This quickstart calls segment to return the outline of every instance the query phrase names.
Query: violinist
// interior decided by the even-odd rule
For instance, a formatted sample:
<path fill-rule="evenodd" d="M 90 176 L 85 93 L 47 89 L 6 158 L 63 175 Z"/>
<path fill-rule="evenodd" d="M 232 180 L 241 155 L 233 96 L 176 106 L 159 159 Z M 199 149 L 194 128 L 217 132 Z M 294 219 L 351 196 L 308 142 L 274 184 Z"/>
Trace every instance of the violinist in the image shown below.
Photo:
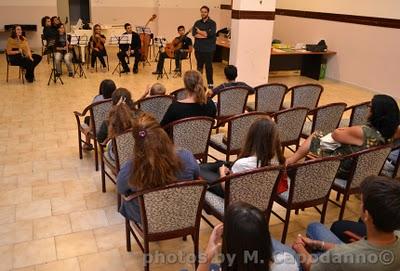
<path fill-rule="evenodd" d="M 165 57 L 166 58 L 170 57 L 175 59 L 175 68 L 174 72 L 179 73 L 181 72 L 181 59 L 187 58 L 189 53 L 193 50 L 192 41 L 187 35 L 189 33 L 185 33 L 185 27 L 182 25 L 177 28 L 179 36 L 174 39 L 171 43 L 167 45 L 165 52 L 160 53 L 156 71 L 152 74 L 161 74 L 163 73 Z"/>
<path fill-rule="evenodd" d="M 90 45 L 92 50 L 91 51 L 91 65 L 92 71 L 93 71 L 96 60 L 98 57 L 102 65 L 103 70 L 107 69 L 106 68 L 106 64 L 104 58 L 107 55 L 105 47 L 106 37 L 102 34 L 101 33 L 101 28 L 99 24 L 96 24 L 93 29 L 93 34 L 90 39 L 89 42 Z"/>

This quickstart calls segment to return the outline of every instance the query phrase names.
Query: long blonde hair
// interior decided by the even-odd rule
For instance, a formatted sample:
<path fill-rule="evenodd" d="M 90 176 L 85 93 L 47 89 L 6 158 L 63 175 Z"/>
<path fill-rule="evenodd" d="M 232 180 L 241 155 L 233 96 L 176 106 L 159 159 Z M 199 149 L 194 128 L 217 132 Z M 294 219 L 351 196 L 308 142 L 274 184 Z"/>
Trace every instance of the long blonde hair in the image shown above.
<path fill-rule="evenodd" d="M 200 72 L 194 70 L 190 70 L 185 72 L 184 77 L 184 83 L 186 90 L 189 94 L 195 95 L 195 102 L 201 104 L 206 104 L 207 102 L 206 90 L 204 85 L 202 76 Z"/>

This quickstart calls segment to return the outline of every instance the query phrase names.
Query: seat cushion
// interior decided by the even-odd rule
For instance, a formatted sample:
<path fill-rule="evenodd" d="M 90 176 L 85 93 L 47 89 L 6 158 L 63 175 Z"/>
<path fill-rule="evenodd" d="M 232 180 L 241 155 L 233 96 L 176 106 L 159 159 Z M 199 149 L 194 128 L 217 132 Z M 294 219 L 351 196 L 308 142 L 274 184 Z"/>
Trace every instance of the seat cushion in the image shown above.
<path fill-rule="evenodd" d="M 224 215 L 224 198 L 220 197 L 217 195 L 208 191 L 207 191 L 205 195 L 205 205 L 207 205 L 212 211 L 216 213 L 221 217 L 225 216 Z"/>
<path fill-rule="evenodd" d="M 311 134 L 312 124 L 312 122 L 310 121 L 306 121 L 304 124 L 302 132 L 302 134 L 304 134 L 308 136 Z"/>
<path fill-rule="evenodd" d="M 224 133 L 218 133 L 220 134 L 211 135 L 210 139 L 210 143 L 211 145 L 215 145 L 219 148 L 225 150 L 227 150 L 227 146 L 224 142 Z"/>
<path fill-rule="evenodd" d="M 350 120 L 348 119 L 342 119 L 339 124 L 339 127 L 348 127 L 350 122 Z"/>
<path fill-rule="evenodd" d="M 287 203 L 288 201 L 289 192 L 287 191 L 280 193 L 278 196 L 281 200 Z"/>
<path fill-rule="evenodd" d="M 335 178 L 334 182 L 334 186 L 339 187 L 343 189 L 345 189 L 347 184 L 347 180 L 336 178 Z"/>

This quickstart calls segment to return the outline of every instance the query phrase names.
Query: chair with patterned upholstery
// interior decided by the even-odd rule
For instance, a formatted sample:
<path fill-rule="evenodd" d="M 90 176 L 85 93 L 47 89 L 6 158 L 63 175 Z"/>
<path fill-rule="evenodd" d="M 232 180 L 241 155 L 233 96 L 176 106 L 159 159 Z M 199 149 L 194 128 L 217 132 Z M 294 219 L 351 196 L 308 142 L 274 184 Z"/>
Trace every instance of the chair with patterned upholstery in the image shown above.
<path fill-rule="evenodd" d="M 86 142 L 82 138 L 82 134 L 87 136 L 94 141 L 94 150 L 95 164 L 96 172 L 98 169 L 98 153 L 97 134 L 104 120 L 106 120 L 109 111 L 112 105 L 112 99 L 105 99 L 107 100 L 100 101 L 92 104 L 86 107 L 81 113 L 74 110 L 74 114 L 76 118 L 78 129 L 78 135 L 79 155 L 80 159 L 83 159 L 82 146 Z M 90 126 L 80 120 L 89 114 L 90 120 Z"/>
<path fill-rule="evenodd" d="M 254 88 L 255 90 L 255 104 L 252 106 L 250 103 L 248 106 L 249 110 L 254 111 L 270 113 L 274 113 L 280 110 L 282 106 L 285 95 L 288 90 L 287 86 L 283 84 L 272 83 L 270 84 L 266 84 L 260 85 Z"/>
<path fill-rule="evenodd" d="M 225 182 L 224 198 L 221 197 L 211 192 L 206 191 L 204 209 L 206 213 L 215 217 L 222 222 L 224 218 L 224 211 L 228 208 L 229 204 L 240 201 L 248 203 L 258 208 L 264 212 L 268 223 L 274 198 L 275 188 L 281 168 L 280 166 L 274 166 L 272 167 L 263 167 L 239 173 L 228 175 L 216 181 L 211 185 L 220 185 L 220 183 Z M 212 227 L 214 226 L 207 218 L 203 216 L 203 219 Z"/>
<path fill-rule="evenodd" d="M 298 108 L 293 108 L 280 111 L 272 115 L 277 125 L 279 132 L 281 143 L 283 149 L 286 147 L 293 152 L 298 149 L 300 141 L 301 134 L 308 111 L 308 109 L 304 107 L 296 107 Z M 295 150 L 290 148 L 291 144 L 296 146 Z"/>
<path fill-rule="evenodd" d="M 115 178 L 118 174 L 122 166 L 126 162 L 133 156 L 134 145 L 135 141 L 132 133 L 132 129 L 130 129 L 125 132 L 115 137 L 116 138 L 109 139 L 102 143 L 100 143 L 101 163 L 102 192 L 105 193 L 106 189 L 105 177 L 107 176 L 115 185 L 117 183 Z M 110 156 L 110 152 L 112 152 L 114 157 Z M 105 169 L 109 168 L 110 172 Z"/>
<path fill-rule="evenodd" d="M 180 88 L 170 93 L 170 95 L 174 97 L 175 100 L 182 100 L 186 98 L 186 89 L 184 88 Z"/>
<path fill-rule="evenodd" d="M 326 157 L 307 161 L 303 163 L 294 164 L 287 167 L 287 172 L 290 177 L 290 181 L 289 190 L 280 194 L 275 196 L 275 202 L 287 209 L 285 219 L 278 215 L 276 212 L 272 211 L 273 214 L 284 223 L 284 227 L 281 242 L 285 243 L 289 224 L 291 211 L 305 208 L 314 207 L 321 215 L 320 223 L 324 223 L 329 197 L 330 190 L 340 163 L 339 157 Z M 316 207 L 322 204 L 322 210 L 320 210 Z"/>
<path fill-rule="evenodd" d="M 229 161 L 230 154 L 231 155 L 239 154 L 241 149 L 243 145 L 248 131 L 253 122 L 260 118 L 267 117 L 268 115 L 267 113 L 257 112 L 252 112 L 248 113 L 245 113 L 228 118 L 221 124 L 228 124 L 227 132 L 226 136 L 222 133 L 211 135 L 210 142 L 210 146 L 220 152 L 226 154 L 226 161 Z M 210 157 L 217 160 L 217 159 L 209 154 Z"/>
<path fill-rule="evenodd" d="M 380 175 L 385 176 L 391 178 L 396 178 L 400 179 L 400 169 L 399 171 L 400 165 L 400 140 L 396 140 L 393 142 L 394 146 L 391 151 L 391 152 L 386 160 L 384 165 L 380 173 Z"/>
<path fill-rule="evenodd" d="M 191 117 L 175 121 L 163 127 L 169 134 L 174 143 L 175 146 L 189 150 L 193 154 L 195 158 L 200 160 L 203 163 L 207 163 L 208 149 L 212 128 L 214 124 L 214 119 L 209 117 Z"/>
<path fill-rule="evenodd" d="M 341 208 L 339 216 L 339 220 L 342 220 L 344 215 L 346 203 L 348 200 L 350 195 L 360 193 L 360 185 L 365 178 L 372 175 L 379 175 L 384 164 L 386 159 L 391 151 L 391 145 L 384 145 L 382 146 L 374 147 L 363 150 L 344 157 L 342 162 L 352 163 L 348 178 L 346 180 L 338 178 L 336 178 L 332 186 L 332 190 L 337 191 L 338 193 L 336 200 L 339 200 L 341 194 L 343 194 L 343 199 L 341 205 L 334 201 L 330 201 Z"/>
<path fill-rule="evenodd" d="M 323 132 L 321 134 L 326 134 L 333 131 L 337 128 L 342 117 L 344 111 L 346 107 L 346 103 L 333 103 L 318 107 L 309 111 L 307 116 L 312 116 L 312 121 L 305 121 L 303 129 L 301 136 L 307 138 L 315 131 Z"/>
<path fill-rule="evenodd" d="M 160 122 L 163 118 L 169 107 L 172 103 L 173 99 L 172 96 L 164 95 L 154 95 L 156 96 L 151 96 L 137 101 L 136 103 L 139 109 L 144 112 L 148 113 L 154 116 L 157 121 Z"/>
<path fill-rule="evenodd" d="M 203 207 L 206 185 L 206 181 L 188 181 L 171 184 L 164 187 L 146 190 L 136 193 L 124 200 L 138 200 L 141 216 L 141 224 L 126 219 L 126 237 L 127 251 L 131 251 L 131 233 L 144 254 L 144 270 L 149 271 L 149 243 L 152 242 L 176 238 L 191 235 L 194 243 L 194 253 L 196 256 L 195 267 L 197 268 L 198 264 L 199 246 L 199 236 L 201 212 Z M 138 239 L 141 238 L 143 242 Z"/>
<path fill-rule="evenodd" d="M 285 103 L 283 107 L 285 108 L 304 107 L 308 108 L 310 110 L 316 108 L 320 99 L 321 95 L 323 91 L 323 87 L 321 85 L 315 84 L 306 84 L 302 85 L 299 85 L 292 87 L 287 91 L 287 95 L 291 94 L 291 98 L 290 107 L 289 105 Z"/>
<path fill-rule="evenodd" d="M 351 114 L 349 119 L 342 119 L 339 125 L 339 127 L 349 127 L 359 125 L 363 125 L 367 123 L 368 116 L 370 108 L 370 101 L 366 101 L 368 102 L 365 102 L 350 106 L 345 109 L 345 112 L 350 110 Z"/>

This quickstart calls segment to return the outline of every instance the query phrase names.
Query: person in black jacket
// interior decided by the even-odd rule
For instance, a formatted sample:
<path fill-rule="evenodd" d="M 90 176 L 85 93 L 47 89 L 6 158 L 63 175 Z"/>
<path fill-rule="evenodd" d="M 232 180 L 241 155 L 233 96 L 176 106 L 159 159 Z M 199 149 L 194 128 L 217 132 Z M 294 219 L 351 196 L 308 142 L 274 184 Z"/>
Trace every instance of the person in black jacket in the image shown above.
<path fill-rule="evenodd" d="M 133 67 L 133 73 L 138 73 L 138 65 L 140 60 L 141 54 L 140 55 L 141 43 L 140 36 L 135 32 L 133 32 L 132 27 L 130 23 L 125 23 L 124 27 L 126 31 L 124 34 L 128 34 L 132 35 L 132 39 L 130 44 L 121 44 L 119 45 L 120 51 L 117 55 L 119 60 L 120 61 L 123 68 L 123 73 L 129 73 L 130 71 L 129 67 L 126 60 L 126 56 L 127 57 L 129 58 L 132 54 L 133 55 L 135 59 Z"/>

